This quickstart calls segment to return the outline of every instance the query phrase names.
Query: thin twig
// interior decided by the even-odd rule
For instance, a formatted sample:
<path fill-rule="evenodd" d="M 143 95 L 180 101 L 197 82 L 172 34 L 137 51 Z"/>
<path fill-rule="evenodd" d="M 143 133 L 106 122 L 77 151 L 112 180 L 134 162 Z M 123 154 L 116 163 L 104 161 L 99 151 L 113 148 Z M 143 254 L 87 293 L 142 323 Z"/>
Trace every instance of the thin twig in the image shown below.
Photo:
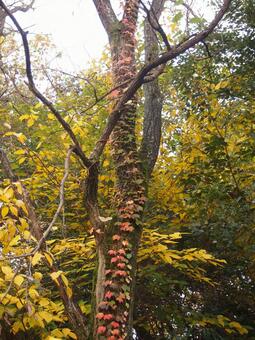
<path fill-rule="evenodd" d="M 41 246 L 45 241 L 57 219 L 64 205 L 64 186 L 69 174 L 69 172 L 70 158 L 73 151 L 73 147 L 70 147 L 67 153 L 67 155 L 65 161 L 65 170 L 64 175 L 61 181 L 60 188 L 60 198 L 58 207 L 55 213 L 51 222 L 46 230 L 43 234 L 43 237 L 39 240 L 37 245 L 34 249 L 32 253 L 35 254 L 41 247 Z"/>

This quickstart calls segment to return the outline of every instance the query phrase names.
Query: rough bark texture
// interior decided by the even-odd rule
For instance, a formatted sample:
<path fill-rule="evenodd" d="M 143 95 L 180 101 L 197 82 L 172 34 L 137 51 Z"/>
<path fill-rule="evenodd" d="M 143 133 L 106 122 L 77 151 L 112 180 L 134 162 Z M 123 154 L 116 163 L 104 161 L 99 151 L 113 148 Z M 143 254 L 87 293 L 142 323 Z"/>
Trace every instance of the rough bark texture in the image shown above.
<path fill-rule="evenodd" d="M 145 99 L 144 106 L 143 138 L 141 146 L 141 159 L 143 159 L 143 164 L 147 180 L 151 174 L 157 159 L 160 145 L 161 135 L 161 119 L 162 103 L 163 99 L 160 90 L 158 78 L 143 85 Z M 150 16 L 146 18 L 144 25 L 144 33 L 145 55 L 145 63 L 148 64 L 155 60 L 159 57 L 159 53 L 158 38 L 152 26 L 151 21 L 159 20 L 162 11 L 164 6 L 165 0 L 154 0 L 148 15 Z"/>
<path fill-rule="evenodd" d="M 134 292 L 136 268 L 136 258 L 141 232 L 140 221 L 145 199 L 144 178 L 137 148 L 135 136 L 136 108 L 136 98 L 134 97 L 129 102 L 122 106 L 120 119 L 112 134 L 111 141 L 111 148 L 116 170 L 117 181 L 116 186 L 116 218 L 112 227 L 104 229 L 104 237 L 103 246 L 99 248 L 99 270 L 97 275 L 96 294 L 96 309 L 97 315 L 94 325 L 94 338 L 116 336 L 116 339 L 124 339 L 131 338 L 132 333 Z M 115 86 L 126 83 L 136 75 L 135 59 L 135 38 L 138 10 L 138 0 L 126 1 L 122 20 L 120 24 L 114 23 L 114 29 L 109 30 L 109 38 L 111 49 L 113 82 Z M 125 86 L 119 88 L 118 96 L 122 96 Z M 104 26 L 108 27 L 104 20 Z"/>

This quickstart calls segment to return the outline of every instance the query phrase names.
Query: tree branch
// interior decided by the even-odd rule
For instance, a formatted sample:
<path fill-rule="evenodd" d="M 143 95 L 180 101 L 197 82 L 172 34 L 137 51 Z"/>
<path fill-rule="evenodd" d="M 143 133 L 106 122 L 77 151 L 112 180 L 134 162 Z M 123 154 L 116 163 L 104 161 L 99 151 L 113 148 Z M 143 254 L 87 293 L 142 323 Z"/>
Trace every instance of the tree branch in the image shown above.
<path fill-rule="evenodd" d="M 64 175 L 62 179 L 60 184 L 60 188 L 59 192 L 60 192 L 59 196 L 60 198 L 58 206 L 56 211 L 51 222 L 41 238 L 38 242 L 37 246 L 34 249 L 32 253 L 34 254 L 40 249 L 42 245 L 46 240 L 60 213 L 63 207 L 64 203 L 64 186 L 66 181 L 69 174 L 69 167 L 71 154 L 73 151 L 73 147 L 70 147 L 67 153 L 67 155 L 65 161 L 65 166 Z"/>
<path fill-rule="evenodd" d="M 2 0 L 0 0 L 0 6 L 10 18 L 20 34 L 22 38 L 25 55 L 26 67 L 26 71 L 28 82 L 28 86 L 32 93 L 51 111 L 62 126 L 68 134 L 75 146 L 73 150 L 81 160 L 84 166 L 88 168 L 92 165 L 92 162 L 87 158 L 82 149 L 78 140 L 77 139 L 70 126 L 62 117 L 60 113 L 54 106 L 37 88 L 34 82 L 31 66 L 30 51 L 28 42 L 27 37 L 27 33 L 21 27 L 16 19 L 11 12 L 6 6 Z"/>
<path fill-rule="evenodd" d="M 25 12 L 32 8 L 33 4 L 34 4 L 35 0 L 31 0 L 31 2 L 27 5 L 21 5 L 15 6 L 10 10 L 12 14 L 18 12 L 18 11 Z"/>
<path fill-rule="evenodd" d="M 161 10 L 162 12 L 163 8 L 162 4 L 166 2 L 162 0 L 156 1 L 154 0 L 151 6 L 150 11 L 143 2 L 144 1 L 140 0 L 140 4 L 141 3 L 144 10 L 147 15 L 147 19 L 152 28 L 159 33 L 162 38 L 163 42 L 164 42 L 167 49 L 168 50 L 172 49 L 171 48 L 167 36 L 159 22 L 159 12 L 160 7 L 162 8 Z"/>
<path fill-rule="evenodd" d="M 95 160 L 99 158 L 102 153 L 111 133 L 118 121 L 121 115 L 123 106 L 132 98 L 139 88 L 143 85 L 146 75 L 152 70 L 161 65 L 166 63 L 175 58 L 186 51 L 194 47 L 195 45 L 203 40 L 213 31 L 229 8 L 231 0 L 224 0 L 223 4 L 219 11 L 206 29 L 196 34 L 196 35 L 180 44 L 180 45 L 174 47 L 170 50 L 164 53 L 158 58 L 150 63 L 144 66 L 138 73 L 134 80 L 130 84 L 120 99 L 116 104 L 111 113 L 109 117 L 105 128 L 100 138 L 97 142 L 93 151 L 91 154 L 91 158 Z"/>

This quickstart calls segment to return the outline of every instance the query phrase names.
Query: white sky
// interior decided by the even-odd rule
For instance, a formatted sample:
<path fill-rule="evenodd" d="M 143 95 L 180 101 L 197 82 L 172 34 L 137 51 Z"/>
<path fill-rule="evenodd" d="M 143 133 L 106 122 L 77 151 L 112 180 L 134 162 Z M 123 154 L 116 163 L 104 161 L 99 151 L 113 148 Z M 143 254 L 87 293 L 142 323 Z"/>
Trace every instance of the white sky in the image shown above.
<path fill-rule="evenodd" d="M 27 27 L 29 32 L 47 34 L 51 37 L 53 42 L 59 50 L 63 51 L 64 60 L 62 61 L 69 70 L 77 70 L 81 68 L 86 68 L 86 65 L 91 58 L 99 57 L 101 52 L 107 41 L 107 37 L 102 26 L 97 14 L 92 0 L 35 0 L 35 10 L 20 14 L 16 16 L 19 20 L 23 28 Z"/>
<path fill-rule="evenodd" d="M 20 13 L 16 16 L 23 28 L 27 28 L 30 33 L 38 33 L 50 35 L 51 39 L 56 46 L 63 54 L 63 58 L 53 66 L 63 67 L 68 71 L 77 71 L 82 68 L 85 69 L 89 61 L 93 58 L 99 57 L 104 47 L 107 43 L 107 37 L 97 14 L 92 0 L 36 0 L 34 6 L 35 9 L 26 13 Z M 203 8 L 206 15 L 210 14 L 206 8 L 207 0 L 198 0 L 193 2 Z M 121 0 L 113 0 L 113 5 L 119 4 Z"/>

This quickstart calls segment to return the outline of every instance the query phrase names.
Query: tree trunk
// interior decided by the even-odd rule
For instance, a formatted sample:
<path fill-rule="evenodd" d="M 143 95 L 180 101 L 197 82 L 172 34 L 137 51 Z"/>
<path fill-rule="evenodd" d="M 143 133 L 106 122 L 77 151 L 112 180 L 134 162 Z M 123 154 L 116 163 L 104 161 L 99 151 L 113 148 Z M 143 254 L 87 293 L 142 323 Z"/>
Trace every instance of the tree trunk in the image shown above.
<path fill-rule="evenodd" d="M 135 133 L 136 112 L 137 108 L 136 97 L 122 107 L 121 117 L 113 132 L 111 140 L 111 148 L 116 170 L 116 195 L 115 199 L 116 217 L 112 225 L 104 230 L 104 237 L 98 245 L 98 262 L 97 281 L 95 289 L 96 306 L 95 310 L 96 316 L 94 322 L 94 339 L 104 338 L 115 339 L 132 339 L 134 293 L 136 269 L 136 262 L 138 247 L 141 235 L 141 217 L 145 200 L 145 181 L 137 149 Z M 121 86 L 131 80 L 136 75 L 135 60 L 135 36 L 138 8 L 138 1 L 129 1 L 124 10 L 124 16 L 118 31 L 113 33 L 110 38 L 112 60 L 113 86 L 119 86 L 118 97 L 123 94 L 126 85 Z"/>

